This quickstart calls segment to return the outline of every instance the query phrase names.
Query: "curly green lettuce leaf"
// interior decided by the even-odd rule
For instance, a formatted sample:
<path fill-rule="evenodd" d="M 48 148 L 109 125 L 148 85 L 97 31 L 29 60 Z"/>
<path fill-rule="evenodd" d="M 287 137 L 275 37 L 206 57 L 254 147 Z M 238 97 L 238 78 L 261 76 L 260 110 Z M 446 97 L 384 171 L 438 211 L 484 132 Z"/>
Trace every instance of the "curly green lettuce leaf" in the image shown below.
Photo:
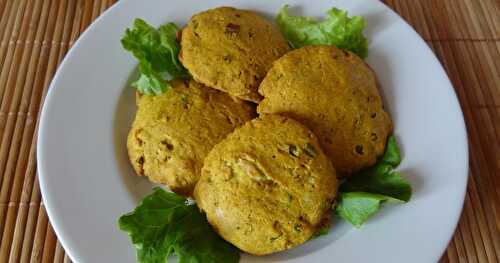
<path fill-rule="evenodd" d="M 394 168 L 396 168 L 400 164 L 402 159 L 400 154 L 400 150 L 398 146 L 397 142 L 394 136 L 390 136 L 387 142 L 385 151 L 383 156 L 380 162 L 390 165 Z"/>
<path fill-rule="evenodd" d="M 225 241 L 214 232 L 203 215 L 196 206 L 186 204 L 186 199 L 173 193 L 168 192 L 156 187 L 151 195 L 146 196 L 133 212 L 121 216 L 118 222 L 120 229 L 128 233 L 136 249 L 138 261 L 142 263 L 166 263 L 169 256 L 176 254 L 180 263 L 205 262 L 209 263 L 228 262 L 238 262 L 240 257 L 238 249 Z"/>
<path fill-rule="evenodd" d="M 140 78 L 132 84 L 142 93 L 150 95 L 155 95 L 163 93 L 169 86 L 167 80 L 174 78 L 185 78 L 189 76 L 186 70 L 181 64 L 178 59 L 178 55 L 180 47 L 176 39 L 176 35 L 179 29 L 174 23 L 168 23 L 157 29 L 151 26 L 141 19 L 135 19 L 133 27 L 126 29 L 125 33 L 121 41 L 123 48 L 132 53 L 139 63 Z"/>
<path fill-rule="evenodd" d="M 373 173 L 361 173 L 350 178 L 341 186 L 341 192 L 365 192 L 381 194 L 407 203 L 411 198 L 412 190 L 411 185 L 397 172 L 393 172 L 391 167 L 385 165 L 377 167 Z"/>
<path fill-rule="evenodd" d="M 380 204 L 386 201 L 401 202 L 408 202 L 412 194 L 412 188 L 408 181 L 403 178 L 400 173 L 393 171 L 401 162 L 400 150 L 395 139 L 392 135 L 388 140 L 385 152 L 382 158 L 373 166 L 349 177 L 340 187 L 339 191 L 340 193 L 337 205 L 335 209 L 338 215 L 355 226 L 359 227 L 374 214 L 379 210 Z"/>
<path fill-rule="evenodd" d="M 388 140 L 386 147 L 386 150 L 382 158 L 374 166 L 360 172 L 348 178 L 341 186 L 340 192 L 366 192 L 380 194 L 402 201 L 406 202 L 410 200 L 412 191 L 411 186 L 398 172 L 392 171 L 398 166 L 401 161 L 400 151 L 395 139 L 392 135 Z"/>
<path fill-rule="evenodd" d="M 353 225 L 358 228 L 362 226 L 369 218 L 378 212 L 381 203 L 390 200 L 390 197 L 382 195 L 369 193 L 365 192 L 348 192 L 346 193 L 341 193 L 338 199 L 338 203 L 336 207 L 336 212 L 340 217 L 349 222 Z"/>
<path fill-rule="evenodd" d="M 281 9 L 276 18 L 276 20 L 282 32 L 294 48 L 298 48 L 309 45 L 334 45 L 340 48 L 352 51 L 364 59 L 368 53 L 368 42 L 363 33 L 365 26 L 365 21 L 363 17 L 359 16 L 349 17 L 346 11 L 335 8 L 328 9 L 326 19 L 322 21 L 317 21 L 312 18 L 301 16 L 294 16 L 289 14 L 288 6 L 284 5 Z"/>

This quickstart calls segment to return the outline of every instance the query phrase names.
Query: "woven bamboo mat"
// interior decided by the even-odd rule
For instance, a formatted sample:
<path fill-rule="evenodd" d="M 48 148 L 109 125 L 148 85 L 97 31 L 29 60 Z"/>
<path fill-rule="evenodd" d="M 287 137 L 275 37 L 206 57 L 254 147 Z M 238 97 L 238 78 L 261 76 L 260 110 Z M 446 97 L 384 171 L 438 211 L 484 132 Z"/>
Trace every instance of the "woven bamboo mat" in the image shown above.
<path fill-rule="evenodd" d="M 117 0 L 0 0 L 0 221 L 0 262 L 70 262 L 53 231 L 47 217 L 41 198 L 36 172 L 36 134 L 40 109 L 50 81 L 61 60 L 80 34 L 97 17 Z M 500 2 L 496 0 L 386 0 L 385 2 L 411 24 L 424 38 L 446 68 L 457 92 L 467 123 L 470 147 L 470 179 L 462 217 L 455 234 L 440 262 L 479 262 L 500 263 Z"/>

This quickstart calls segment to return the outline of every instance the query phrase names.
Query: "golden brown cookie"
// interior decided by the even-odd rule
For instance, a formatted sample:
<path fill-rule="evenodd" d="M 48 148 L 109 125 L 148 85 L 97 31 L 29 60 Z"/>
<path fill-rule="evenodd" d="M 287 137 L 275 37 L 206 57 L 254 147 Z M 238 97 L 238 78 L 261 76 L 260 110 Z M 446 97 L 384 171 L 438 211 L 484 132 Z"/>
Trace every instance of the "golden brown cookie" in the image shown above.
<path fill-rule="evenodd" d="M 393 127 L 389 116 L 384 110 L 377 86 L 376 76 L 361 58 L 350 52 L 341 50 L 333 46 L 308 46 L 290 52 L 275 62 L 273 66 L 259 87 L 259 93 L 265 97 L 256 110 L 260 113 L 278 113 L 294 118 L 309 127 L 317 136 L 326 154 L 330 157 L 335 168 L 341 175 L 347 175 L 374 164 L 379 156 L 383 154 L 387 138 Z"/>
<path fill-rule="evenodd" d="M 337 192 L 337 181 L 334 169 L 329 159 L 322 151 L 314 134 L 307 128 L 295 120 L 277 115 L 266 115 L 253 120 L 238 128 L 225 139 L 214 147 L 205 160 L 200 180 L 196 186 L 194 196 L 199 207 L 206 212 L 208 221 L 222 237 L 244 251 L 252 254 L 263 255 L 292 248 L 309 240 L 325 222 L 329 217 L 332 203 Z"/>
<path fill-rule="evenodd" d="M 167 185 L 175 192 L 190 196 L 199 177 L 204 158 L 213 146 L 223 139 L 237 127 L 250 120 L 254 115 L 252 107 L 245 102 L 232 98 L 226 94 L 206 87 L 194 81 L 185 82 L 181 81 L 173 81 L 169 90 L 162 94 L 155 96 L 143 95 L 138 98 L 138 108 L 134 122 L 128 136 L 127 147 L 132 166 L 139 175 L 147 176 L 151 181 Z"/>
<path fill-rule="evenodd" d="M 193 16 L 182 31 L 181 38 L 181 50 L 179 58 L 192 75 L 194 79 L 208 86 L 228 93 L 241 99 L 256 102 L 261 101 L 261 96 L 257 93 L 258 86 L 271 66 L 272 62 L 290 50 L 286 40 L 282 35 L 278 28 L 269 21 L 252 11 L 241 10 L 230 7 L 221 7 L 202 12 Z"/>

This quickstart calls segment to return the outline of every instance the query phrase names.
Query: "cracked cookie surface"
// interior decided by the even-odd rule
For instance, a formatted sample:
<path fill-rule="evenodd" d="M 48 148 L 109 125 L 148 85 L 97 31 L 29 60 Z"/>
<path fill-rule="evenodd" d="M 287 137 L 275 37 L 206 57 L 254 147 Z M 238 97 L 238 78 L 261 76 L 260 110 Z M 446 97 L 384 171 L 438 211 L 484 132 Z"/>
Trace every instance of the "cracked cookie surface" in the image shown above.
<path fill-rule="evenodd" d="M 214 147 L 205 160 L 200 180 L 195 189 L 194 196 L 199 207 L 206 212 L 208 220 L 221 236 L 245 252 L 258 255 L 263 255 L 289 249 L 303 243 L 311 238 L 328 220 L 337 189 L 337 180 L 333 166 L 321 149 L 315 136 L 310 130 L 295 120 L 277 115 L 265 115 L 253 120 L 238 128 L 225 139 Z"/>
<path fill-rule="evenodd" d="M 137 98 L 137 113 L 131 129 L 128 136 L 127 145 L 130 160 L 133 167 L 139 175 L 147 176 L 151 181 L 167 185 L 174 192 L 185 195 L 191 195 L 195 184 L 198 181 L 203 160 L 213 146 L 223 139 L 237 127 L 254 117 L 254 110 L 251 105 L 238 99 L 234 99 L 226 94 L 204 86 L 194 81 L 173 81 L 169 90 L 160 95 L 154 96 L 142 95 Z"/>
<path fill-rule="evenodd" d="M 288 43 L 276 26 L 255 12 L 227 7 L 221 7 L 202 12 L 193 16 L 181 33 L 181 48 L 179 59 L 192 75 L 194 79 L 208 86 L 228 93 L 241 99 L 256 102 L 260 101 L 261 97 L 257 91 L 258 86 L 274 61 L 290 50 Z"/>
<path fill-rule="evenodd" d="M 392 122 L 388 114 L 383 108 L 382 102 L 377 85 L 376 76 L 364 61 L 353 53 L 339 49 L 333 46 L 307 46 L 288 53 L 276 61 L 259 88 L 259 92 L 264 98 L 256 109 L 260 113 L 272 113 L 281 114 L 296 119 L 311 129 L 317 136 L 325 152 L 330 158 L 336 170 L 342 175 L 348 175 L 374 164 L 379 156 L 383 154 L 388 136 L 392 130 Z"/>

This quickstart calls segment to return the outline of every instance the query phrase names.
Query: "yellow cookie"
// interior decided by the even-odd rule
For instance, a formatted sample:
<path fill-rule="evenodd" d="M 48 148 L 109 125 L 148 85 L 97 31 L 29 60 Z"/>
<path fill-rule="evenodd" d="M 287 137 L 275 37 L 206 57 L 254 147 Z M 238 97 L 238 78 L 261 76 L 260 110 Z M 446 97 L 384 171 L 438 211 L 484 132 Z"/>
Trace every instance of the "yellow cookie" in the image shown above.
<path fill-rule="evenodd" d="M 264 98 L 256 111 L 260 113 L 278 113 L 294 118 L 309 127 L 317 135 L 323 149 L 330 158 L 335 168 L 339 174 L 348 175 L 363 168 L 373 165 L 379 156 L 383 154 L 387 138 L 391 131 L 392 125 L 390 117 L 384 110 L 377 86 L 376 76 L 361 58 L 350 52 L 341 50 L 333 46 L 308 46 L 290 52 L 275 62 L 273 66 L 259 87 L 259 91 Z"/>
<path fill-rule="evenodd" d="M 254 115 L 254 111 L 250 105 L 245 102 L 232 98 L 226 94 L 203 86 L 195 81 L 173 81 L 171 84 L 172 88 L 160 95 L 154 96 L 143 95 L 139 97 L 137 102 L 138 108 L 134 122 L 128 136 L 127 146 L 130 160 L 136 172 L 140 175 L 147 176 L 151 181 L 168 185 L 174 192 L 190 196 L 199 177 L 204 158 L 213 146 L 223 139 L 237 127 L 250 120 Z"/>
<path fill-rule="evenodd" d="M 273 62 L 290 50 L 287 42 L 277 27 L 267 20 L 254 12 L 227 7 L 221 7 L 199 13 L 193 16 L 182 31 L 181 38 L 181 48 L 179 59 L 192 75 L 194 79 L 208 86 L 228 93 L 241 99 L 256 102 L 260 101 L 261 97 L 256 90 Z"/>
<path fill-rule="evenodd" d="M 330 161 L 321 149 L 315 136 L 310 130 L 295 120 L 277 115 L 266 115 L 247 123 L 233 132 L 224 140 L 215 146 L 205 160 L 200 180 L 196 186 L 194 196 L 199 207 L 206 212 L 208 221 L 222 237 L 244 251 L 256 255 L 263 255 L 292 248 L 309 240 L 328 220 L 337 189 L 337 181 L 334 169 Z"/>

